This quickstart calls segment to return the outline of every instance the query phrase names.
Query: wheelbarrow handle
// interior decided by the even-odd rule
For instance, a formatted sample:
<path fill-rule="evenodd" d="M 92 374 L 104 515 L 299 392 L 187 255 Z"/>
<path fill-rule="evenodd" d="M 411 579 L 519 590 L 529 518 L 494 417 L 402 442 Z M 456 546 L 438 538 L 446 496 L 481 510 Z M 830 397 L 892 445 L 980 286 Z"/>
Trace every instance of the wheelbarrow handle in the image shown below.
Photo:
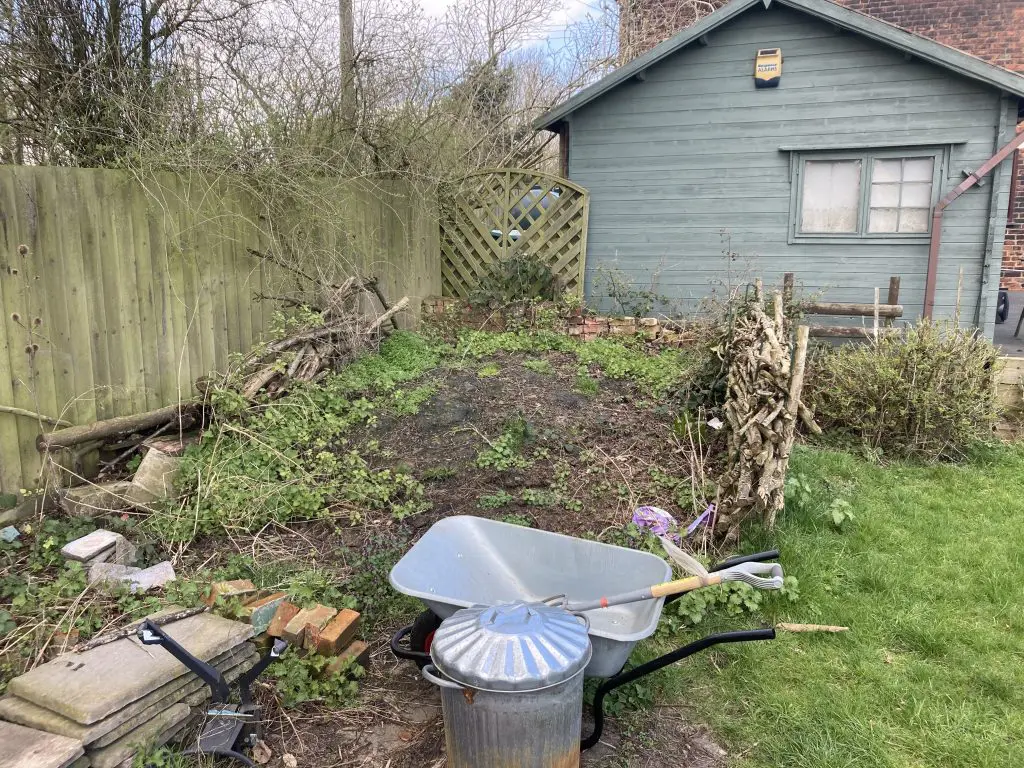
<path fill-rule="evenodd" d="M 753 630 L 743 630 L 709 635 L 614 677 L 608 679 L 601 683 L 596 692 L 593 705 L 594 723 L 594 731 L 586 738 L 581 740 L 581 750 L 586 750 L 596 745 L 602 735 L 604 719 L 603 704 L 607 694 L 620 687 L 711 647 L 721 644 L 775 639 L 776 633 L 773 628 Z"/>
<path fill-rule="evenodd" d="M 431 663 L 431 658 L 429 654 L 422 652 L 415 651 L 402 645 L 401 641 L 405 639 L 412 631 L 414 625 L 409 625 L 398 630 L 392 638 L 390 642 L 390 647 L 394 655 L 399 658 L 416 662 Z"/>
<path fill-rule="evenodd" d="M 753 562 L 763 562 L 780 558 L 780 553 L 778 549 L 774 549 L 749 555 L 736 556 L 723 561 L 711 567 L 708 572 L 715 572 L 727 569 L 744 563 Z"/>

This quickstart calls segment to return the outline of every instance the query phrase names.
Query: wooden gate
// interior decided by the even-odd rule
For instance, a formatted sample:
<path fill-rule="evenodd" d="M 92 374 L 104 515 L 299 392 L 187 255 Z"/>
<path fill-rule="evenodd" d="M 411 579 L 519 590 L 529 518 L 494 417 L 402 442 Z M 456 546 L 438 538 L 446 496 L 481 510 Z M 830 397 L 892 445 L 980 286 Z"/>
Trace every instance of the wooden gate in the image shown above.
<path fill-rule="evenodd" d="M 497 264 L 511 258 L 526 256 L 547 266 L 565 289 L 582 294 L 585 263 L 589 193 L 566 179 L 537 171 L 521 169 L 490 169 L 472 174 L 464 179 L 455 193 L 441 202 L 442 292 L 447 297 L 466 298 Z"/>

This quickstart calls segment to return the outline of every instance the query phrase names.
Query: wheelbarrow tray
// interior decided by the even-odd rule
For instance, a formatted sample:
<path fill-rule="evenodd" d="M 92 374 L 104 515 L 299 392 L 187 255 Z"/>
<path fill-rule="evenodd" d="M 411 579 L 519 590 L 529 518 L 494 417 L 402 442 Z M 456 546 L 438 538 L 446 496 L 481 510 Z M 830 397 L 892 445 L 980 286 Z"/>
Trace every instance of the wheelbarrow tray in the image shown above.
<path fill-rule="evenodd" d="M 443 620 L 464 607 L 505 603 L 520 600 L 538 601 L 562 594 L 573 600 L 595 599 L 671 580 L 671 565 L 653 554 L 471 516 L 452 516 L 436 522 L 392 569 L 389 582 L 399 592 L 419 599 Z M 588 611 L 593 654 L 585 674 L 590 677 L 612 677 L 622 669 L 635 644 L 655 632 L 665 598 L 659 599 Z"/>

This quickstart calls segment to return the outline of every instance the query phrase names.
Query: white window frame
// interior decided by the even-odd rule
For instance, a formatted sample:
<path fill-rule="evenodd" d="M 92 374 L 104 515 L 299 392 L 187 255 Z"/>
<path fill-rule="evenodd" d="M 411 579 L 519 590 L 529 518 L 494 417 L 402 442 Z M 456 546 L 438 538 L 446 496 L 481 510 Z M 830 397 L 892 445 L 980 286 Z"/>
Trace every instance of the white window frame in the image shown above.
<path fill-rule="evenodd" d="M 792 153 L 791 168 L 791 199 L 789 223 L 789 243 L 844 243 L 891 244 L 928 243 L 931 237 L 932 213 L 938 201 L 947 162 L 947 154 L 945 148 L 929 146 L 897 149 L 824 151 L 801 151 Z M 869 233 L 871 186 L 875 160 L 934 157 L 931 201 L 928 216 L 928 231 L 919 233 Z M 856 232 L 831 233 L 805 233 L 800 231 L 802 216 L 804 168 L 807 162 L 852 161 L 861 160 L 860 198 L 858 216 L 858 228 Z"/>

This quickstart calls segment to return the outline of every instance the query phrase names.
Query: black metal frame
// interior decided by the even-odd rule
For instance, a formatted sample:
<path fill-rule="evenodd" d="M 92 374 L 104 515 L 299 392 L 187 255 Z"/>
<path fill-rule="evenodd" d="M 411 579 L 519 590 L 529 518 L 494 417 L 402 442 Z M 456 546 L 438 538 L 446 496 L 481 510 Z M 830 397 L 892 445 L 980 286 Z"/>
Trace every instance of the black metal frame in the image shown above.
<path fill-rule="evenodd" d="M 744 630 L 710 635 L 661 656 L 646 663 L 607 679 L 598 687 L 593 704 L 595 726 L 592 734 L 581 740 L 581 750 L 586 750 L 596 745 L 602 735 L 604 720 L 603 704 L 607 694 L 618 688 L 672 664 L 716 645 L 732 643 L 769 640 L 776 639 L 775 629 Z M 397 658 L 413 661 L 421 667 L 431 661 L 430 654 L 412 649 L 402 643 L 410 634 L 413 628 L 412 623 L 398 630 L 390 641 L 391 650 Z M 708 572 L 717 572 L 746 562 L 763 562 L 780 558 L 780 553 L 777 549 L 763 552 L 730 558 L 713 566 Z M 680 598 L 682 594 L 667 597 L 664 604 L 668 604 Z"/>
<path fill-rule="evenodd" d="M 254 768 L 255 764 L 238 749 L 253 746 L 261 734 L 261 709 L 252 700 L 251 685 L 262 672 L 285 652 L 289 644 L 281 639 L 275 639 L 271 648 L 254 666 L 236 680 L 240 703 L 236 705 L 227 704 L 230 697 L 230 687 L 220 670 L 196 657 L 167 634 L 161 627 L 150 620 L 145 620 L 138 629 L 137 636 L 144 645 L 160 645 L 211 688 L 211 706 L 207 714 L 213 718 L 207 725 L 196 746 L 185 750 L 183 754 L 206 754 L 227 757 Z"/>

